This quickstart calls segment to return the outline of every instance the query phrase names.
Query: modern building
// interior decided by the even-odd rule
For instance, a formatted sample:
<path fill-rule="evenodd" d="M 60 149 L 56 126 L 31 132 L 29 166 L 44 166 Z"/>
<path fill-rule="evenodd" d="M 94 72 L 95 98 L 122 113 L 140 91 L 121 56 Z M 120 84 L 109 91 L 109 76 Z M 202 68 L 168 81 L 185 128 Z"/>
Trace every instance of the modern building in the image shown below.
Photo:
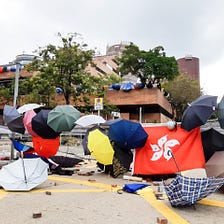
<path fill-rule="evenodd" d="M 199 58 L 195 57 L 193 57 L 190 55 L 186 55 L 185 57 L 178 59 L 177 60 L 178 65 L 180 74 L 181 73 L 183 73 L 187 74 L 188 77 L 194 80 L 196 80 L 200 81 L 200 71 Z"/>

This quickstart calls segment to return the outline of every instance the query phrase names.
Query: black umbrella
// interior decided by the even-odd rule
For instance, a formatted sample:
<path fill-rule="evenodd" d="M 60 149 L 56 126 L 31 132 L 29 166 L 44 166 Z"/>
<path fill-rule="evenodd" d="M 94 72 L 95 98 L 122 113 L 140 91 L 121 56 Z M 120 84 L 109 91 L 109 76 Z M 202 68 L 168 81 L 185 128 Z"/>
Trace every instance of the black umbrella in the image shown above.
<path fill-rule="evenodd" d="M 218 118 L 218 122 L 219 120 L 220 127 L 224 129 L 224 95 L 221 100 L 218 104 L 218 108 L 217 110 L 218 114 L 217 112 Z"/>
<path fill-rule="evenodd" d="M 114 154 L 113 161 L 112 165 L 106 165 L 106 166 L 98 162 L 97 163 L 98 167 L 106 173 L 110 174 L 111 176 L 115 178 L 129 171 L 131 163 L 133 162 L 133 155 L 131 151 L 123 149 L 114 142 L 112 144 L 114 150 Z"/>
<path fill-rule="evenodd" d="M 206 123 L 207 121 L 210 117 L 213 112 L 217 107 L 217 96 L 206 95 L 202 95 L 204 96 L 201 96 L 191 103 L 185 111 L 184 111 L 181 124 L 181 127 L 186 130 L 189 131 Z"/>
<path fill-rule="evenodd" d="M 31 122 L 33 131 L 39 136 L 42 138 L 47 139 L 54 139 L 59 136 L 60 133 L 55 132 L 52 128 L 48 126 L 47 122 L 48 116 L 48 112 L 49 114 L 50 110 L 42 110 L 33 117 Z"/>
<path fill-rule="evenodd" d="M 115 152 L 114 155 L 112 167 L 111 172 L 110 171 L 111 176 L 116 178 L 117 177 L 120 175 L 125 173 L 129 171 L 131 163 L 133 162 L 133 155 L 131 151 L 120 148 L 116 143 L 113 143 L 113 148 Z"/>
<path fill-rule="evenodd" d="M 224 151 L 224 135 L 219 132 L 213 128 L 211 128 L 207 130 L 201 132 L 202 143 L 205 157 L 206 162 L 209 160 L 216 151 Z"/>
<path fill-rule="evenodd" d="M 23 134 L 25 133 L 25 128 L 23 122 L 23 116 L 17 111 L 15 107 L 7 105 L 5 105 L 3 111 L 3 119 L 4 121 L 7 125 L 10 131 L 11 130 L 13 132 L 17 132 Z"/>

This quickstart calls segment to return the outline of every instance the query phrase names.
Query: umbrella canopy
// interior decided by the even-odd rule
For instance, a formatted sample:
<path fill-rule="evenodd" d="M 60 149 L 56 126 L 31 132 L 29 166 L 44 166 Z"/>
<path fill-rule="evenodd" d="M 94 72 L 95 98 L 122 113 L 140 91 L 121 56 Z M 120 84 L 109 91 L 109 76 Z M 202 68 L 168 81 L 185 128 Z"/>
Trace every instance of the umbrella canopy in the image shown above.
<path fill-rule="evenodd" d="M 32 136 L 39 136 L 33 131 L 32 126 L 32 119 L 36 114 L 34 110 L 28 110 L 30 111 L 26 111 L 24 115 L 23 120 L 24 126 L 28 133 Z"/>
<path fill-rule="evenodd" d="M 106 134 L 106 130 L 102 128 L 97 125 L 96 125 L 92 127 L 87 130 L 84 137 L 82 141 L 82 145 L 84 150 L 84 154 L 86 155 L 90 155 L 91 154 L 88 148 L 88 140 L 89 132 L 97 129 L 101 131 L 102 133 Z"/>
<path fill-rule="evenodd" d="M 218 131 L 213 128 L 211 128 L 207 130 L 201 132 L 201 136 L 203 148 L 204 153 L 205 157 L 205 161 L 207 162 L 213 155 L 216 151 L 224 151 L 224 135 Z"/>
<path fill-rule="evenodd" d="M 79 158 L 75 158 L 66 156 L 59 156 L 55 155 L 57 156 L 51 156 L 50 159 L 54 161 L 56 163 L 60 165 L 60 167 L 67 168 L 71 167 L 71 168 L 75 166 L 77 164 L 81 162 L 83 162 L 83 160 Z"/>
<path fill-rule="evenodd" d="M 29 191 L 39 185 L 46 181 L 48 177 L 48 164 L 44 162 L 41 158 L 23 159 L 19 159 L 7 165 L 3 166 L 1 170 L 0 171 L 0 184 L 5 190 L 10 191 Z M 25 167 L 25 171 L 24 173 L 24 169 Z"/>
<path fill-rule="evenodd" d="M 133 122 L 128 120 L 123 119 L 111 124 L 109 128 L 109 133 L 108 135 L 111 140 L 117 143 L 117 145 L 124 149 L 131 149 L 135 148 L 142 147 L 144 146 L 146 141 L 148 137 L 148 135 L 140 123 Z"/>
<path fill-rule="evenodd" d="M 115 151 L 114 155 L 112 167 L 111 172 L 110 171 L 111 176 L 115 177 L 115 178 L 129 171 L 130 167 L 130 165 L 133 161 L 133 156 L 132 152 L 128 150 L 124 150 L 119 147 L 115 142 L 113 145 L 114 153 Z"/>
<path fill-rule="evenodd" d="M 206 162 L 205 167 L 206 172 L 208 177 L 224 177 L 224 151 L 216 151 L 211 158 Z"/>
<path fill-rule="evenodd" d="M 60 145 L 60 138 L 59 136 L 54 139 L 46 139 L 42 138 L 39 136 L 32 138 L 34 151 L 40 156 L 43 157 L 49 158 L 50 156 L 54 156 L 57 152 Z"/>
<path fill-rule="evenodd" d="M 206 95 L 202 95 L 204 96 L 201 96 L 191 103 L 185 111 L 184 111 L 181 124 L 181 127 L 186 130 L 189 131 L 206 123 L 207 121 L 210 117 L 213 112 L 217 107 L 217 96 Z"/>
<path fill-rule="evenodd" d="M 221 100 L 218 104 L 218 108 L 217 110 L 218 114 L 217 112 L 218 118 L 218 122 L 219 120 L 220 127 L 224 129 L 224 95 Z"/>
<path fill-rule="evenodd" d="M 134 84 L 131 82 L 126 83 L 122 84 L 121 89 L 126 92 L 131 91 L 133 88 L 134 90 Z"/>
<path fill-rule="evenodd" d="M 96 115 L 87 115 L 80 117 L 75 123 L 83 127 L 86 127 L 90 125 L 96 124 L 100 124 L 105 122 L 106 121 L 103 117 Z"/>
<path fill-rule="evenodd" d="M 42 110 L 34 116 L 31 121 L 32 129 L 36 134 L 42 138 L 49 139 L 55 139 L 58 135 L 59 137 L 59 133 L 55 132 L 47 123 L 48 115 L 50 111 L 51 110 Z"/>
<path fill-rule="evenodd" d="M 31 149 L 33 148 L 31 146 L 27 146 L 27 145 L 21 143 L 21 142 L 14 140 L 13 141 L 13 145 L 15 149 L 19 152 L 25 152 Z"/>
<path fill-rule="evenodd" d="M 7 125 L 10 131 L 11 130 L 13 132 L 17 132 L 23 134 L 25 133 L 25 128 L 23 122 L 23 116 L 19 114 L 15 107 L 7 105 L 5 105 L 3 111 L 3 119 L 4 121 Z"/>
<path fill-rule="evenodd" d="M 92 156 L 100 163 L 104 165 L 107 165 L 112 164 L 113 159 L 114 151 L 111 144 L 109 139 L 108 136 L 101 132 L 101 131 L 97 129 L 89 132 L 88 141 L 88 145 L 87 143 L 88 149 L 89 149 Z"/>
<path fill-rule="evenodd" d="M 74 122 L 79 118 L 81 113 L 71 105 L 59 105 L 49 112 L 47 122 L 48 126 L 50 126 L 55 132 L 70 131 L 74 128 L 75 124 Z"/>
<path fill-rule="evenodd" d="M 18 108 L 17 111 L 21 114 L 25 113 L 27 111 L 36 109 L 44 106 L 44 105 L 33 103 L 29 103 L 31 104 L 26 104 Z"/>
<path fill-rule="evenodd" d="M 207 178 L 199 178 L 187 177 L 183 176 L 179 173 L 174 180 L 172 180 L 170 184 L 166 184 L 166 181 L 163 181 L 164 187 L 169 200 L 172 206 L 178 207 L 179 206 L 192 205 L 211 194 L 221 187 L 224 183 L 224 178 L 215 178 L 211 177 Z"/>

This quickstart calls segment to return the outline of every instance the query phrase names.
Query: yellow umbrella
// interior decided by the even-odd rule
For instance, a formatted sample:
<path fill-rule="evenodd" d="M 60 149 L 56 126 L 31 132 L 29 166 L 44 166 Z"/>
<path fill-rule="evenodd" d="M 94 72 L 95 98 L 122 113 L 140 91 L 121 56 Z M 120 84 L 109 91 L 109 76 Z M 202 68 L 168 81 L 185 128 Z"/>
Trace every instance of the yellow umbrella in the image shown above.
<path fill-rule="evenodd" d="M 112 164 L 114 152 L 113 148 L 107 135 L 106 135 L 99 130 L 97 129 L 89 132 L 88 141 L 88 148 L 92 156 L 100 163 L 105 165 L 109 165 Z"/>

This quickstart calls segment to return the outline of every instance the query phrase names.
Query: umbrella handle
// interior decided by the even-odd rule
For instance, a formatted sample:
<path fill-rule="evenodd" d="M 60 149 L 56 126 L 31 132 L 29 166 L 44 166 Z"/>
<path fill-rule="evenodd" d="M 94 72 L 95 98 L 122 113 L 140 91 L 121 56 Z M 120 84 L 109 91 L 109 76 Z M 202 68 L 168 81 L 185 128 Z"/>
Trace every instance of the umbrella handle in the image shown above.
<path fill-rule="evenodd" d="M 171 149 L 170 151 L 169 149 L 168 154 L 170 153 L 172 157 L 173 158 L 178 171 L 180 174 L 180 170 L 175 157 Z"/>
<path fill-rule="evenodd" d="M 23 152 L 20 152 L 20 158 L 21 156 L 23 170 L 24 178 L 25 183 L 27 183 L 27 180 L 25 168 L 24 159 L 23 161 L 24 156 Z"/>

